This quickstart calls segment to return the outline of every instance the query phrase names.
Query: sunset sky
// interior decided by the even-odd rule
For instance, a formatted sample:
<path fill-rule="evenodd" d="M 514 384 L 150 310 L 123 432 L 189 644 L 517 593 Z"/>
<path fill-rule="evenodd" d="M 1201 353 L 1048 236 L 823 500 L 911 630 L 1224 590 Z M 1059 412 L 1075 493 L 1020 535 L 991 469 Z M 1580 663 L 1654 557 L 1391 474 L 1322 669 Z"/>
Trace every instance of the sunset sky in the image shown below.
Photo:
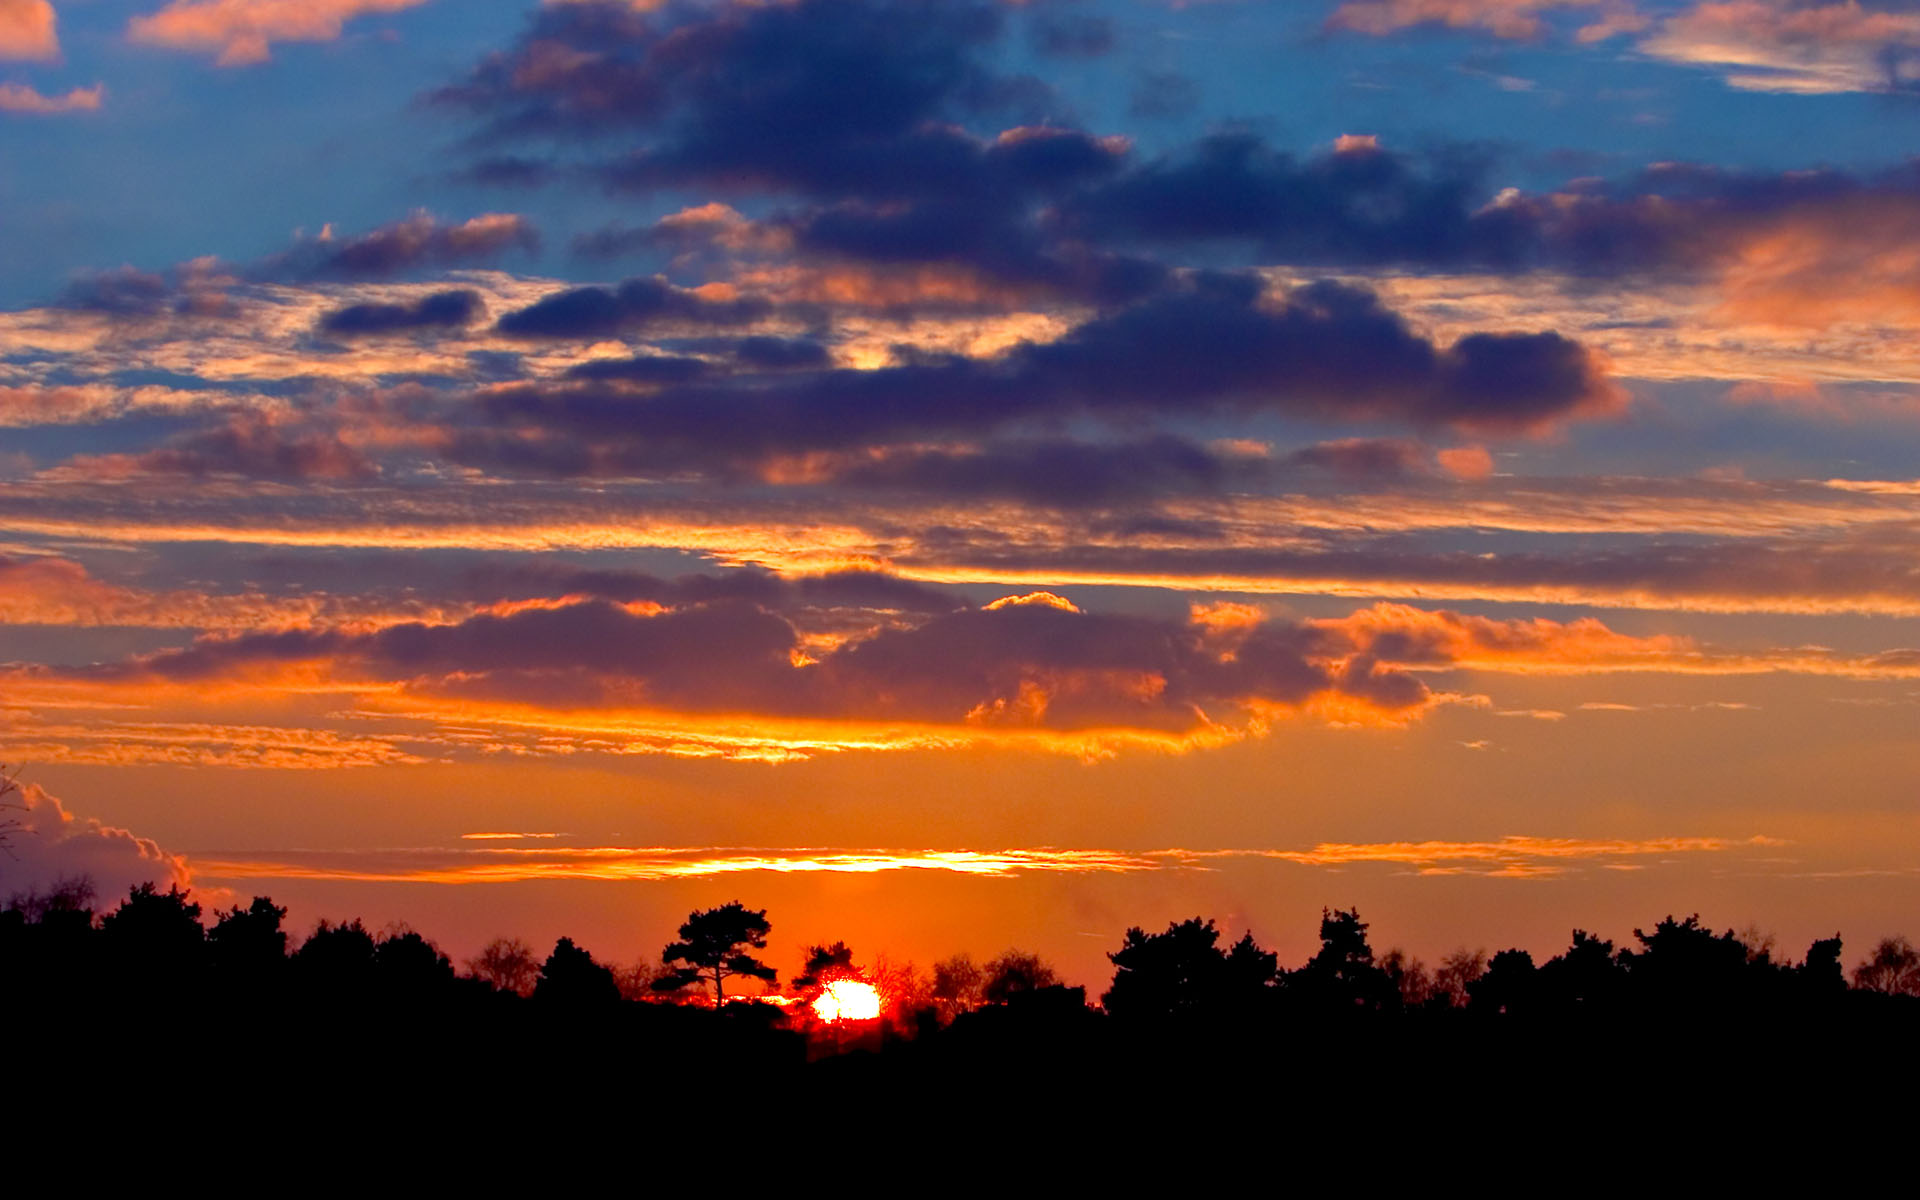
<path fill-rule="evenodd" d="M 652 959 L 689 910 L 740 898 L 773 920 L 769 959 L 791 974 L 810 940 L 916 961 L 1024 947 L 1098 990 L 1123 929 L 1202 914 L 1303 961 L 1323 906 L 1359 907 L 1378 947 L 1559 950 L 1575 925 L 1621 940 L 1670 912 L 1774 933 L 1791 954 L 1840 929 L 1851 965 L 1883 934 L 1920 935 L 1920 168 L 1920 0 L 0 0 L 0 761 L 22 768 L 25 831 L 0 863 L 0 896 L 85 871 L 109 901 L 139 879 L 190 884 L 209 905 L 271 894 L 303 930 L 320 917 L 409 922 L 459 959 L 493 936 L 573 937 L 604 960 Z"/>

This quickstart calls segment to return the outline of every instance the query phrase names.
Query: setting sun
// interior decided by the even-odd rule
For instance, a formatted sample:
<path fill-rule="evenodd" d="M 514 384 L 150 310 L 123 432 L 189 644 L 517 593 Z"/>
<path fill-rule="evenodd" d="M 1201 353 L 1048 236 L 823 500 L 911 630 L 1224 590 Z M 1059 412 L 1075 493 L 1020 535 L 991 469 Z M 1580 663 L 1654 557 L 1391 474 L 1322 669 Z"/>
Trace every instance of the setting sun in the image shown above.
<path fill-rule="evenodd" d="M 814 1011 L 822 1021 L 830 1023 L 876 1019 L 880 1013 L 880 995 L 872 985 L 854 979 L 844 979 L 828 983 L 813 1003 Z"/>

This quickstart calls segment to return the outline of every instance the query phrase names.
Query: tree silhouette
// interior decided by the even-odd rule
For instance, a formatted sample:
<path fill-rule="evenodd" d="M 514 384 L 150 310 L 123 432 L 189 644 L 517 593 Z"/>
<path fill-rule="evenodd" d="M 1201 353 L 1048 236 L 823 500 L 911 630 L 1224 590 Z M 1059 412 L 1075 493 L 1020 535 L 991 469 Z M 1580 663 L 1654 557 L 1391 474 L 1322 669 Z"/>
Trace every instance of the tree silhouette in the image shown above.
<path fill-rule="evenodd" d="M 561 937 L 541 969 L 531 997 L 537 1004 L 578 1009 L 609 1008 L 621 1001 L 620 993 L 611 970 L 595 961 L 589 952 L 577 946 L 570 938 Z"/>
<path fill-rule="evenodd" d="M 1877 944 L 1871 956 L 1853 971 L 1853 986 L 1860 989 L 1892 995 L 1920 996 L 1920 952 L 1904 937 L 1885 937 Z"/>
<path fill-rule="evenodd" d="M 968 954 L 961 953 L 936 963 L 933 968 L 931 997 L 938 1019 L 944 1024 L 949 1024 L 957 1017 L 978 1008 L 982 1001 L 984 973 Z"/>
<path fill-rule="evenodd" d="M 1464 1008 L 1470 1001 L 1470 985 L 1486 972 L 1487 960 L 1484 949 L 1468 950 L 1462 947 L 1447 955 L 1434 975 L 1433 988 L 1434 1002 L 1455 1008 Z"/>
<path fill-rule="evenodd" d="M 9 771 L 6 764 L 0 763 L 0 813 L 27 811 L 24 805 L 11 800 L 20 790 L 17 782 L 18 768 Z M 12 856 L 10 843 L 13 837 L 25 828 L 24 822 L 15 817 L 0 815 L 0 851 Z"/>
<path fill-rule="evenodd" d="M 1748 948 L 1732 930 L 1717 935 L 1701 924 L 1697 913 L 1679 921 L 1669 915 L 1649 933 L 1637 928 L 1633 932 L 1643 948 L 1639 952 L 1627 951 L 1622 956 L 1640 994 L 1662 1004 L 1681 1004 L 1701 1008 L 1719 1005 L 1750 990 L 1746 986 L 1756 973 L 1751 967 L 1766 968 L 1769 964 L 1752 959 Z"/>
<path fill-rule="evenodd" d="M 53 914 L 86 915 L 85 924 L 91 925 L 92 906 L 98 892 L 90 876 L 84 874 L 77 876 L 60 876 L 44 889 L 31 889 L 10 894 L 6 910 L 19 913 L 27 924 L 38 925 Z"/>
<path fill-rule="evenodd" d="M 643 960 L 631 964 L 609 965 L 621 997 L 629 1002 L 650 1003 L 679 999 L 666 996 L 655 988 L 654 984 L 668 973 L 668 969 L 660 963 Z"/>
<path fill-rule="evenodd" d="M 391 993 L 416 998 L 430 996 L 454 980 L 455 972 L 449 959 L 429 940 L 417 932 L 403 926 L 392 930 L 375 946 L 374 964 L 382 986 Z"/>
<path fill-rule="evenodd" d="M 1277 974 L 1277 957 L 1260 949 L 1247 934 L 1228 952 L 1218 948 L 1218 932 L 1212 920 L 1197 918 L 1170 924 L 1165 933 L 1147 934 L 1137 927 L 1127 930 L 1121 949 L 1108 955 L 1116 970 L 1112 986 L 1102 998 L 1103 1007 L 1117 1019 L 1133 1021 L 1177 1021 L 1203 1015 L 1221 1015 L 1230 1007 L 1246 1008 L 1271 986 Z"/>
<path fill-rule="evenodd" d="M 795 990 L 805 992 L 843 976 L 856 973 L 852 963 L 853 951 L 843 942 L 837 941 L 829 945 L 815 945 L 807 948 L 807 956 L 800 974 L 793 979 L 792 986 Z"/>
<path fill-rule="evenodd" d="M 142 969 L 177 973 L 197 965 L 204 950 L 205 931 L 200 922 L 201 906 L 189 900 L 187 892 L 173 885 L 164 894 L 151 882 L 134 886 L 114 911 L 102 918 L 100 929 L 103 944 L 126 964 L 137 965 Z"/>
<path fill-rule="evenodd" d="M 1538 975 L 1530 953 L 1520 949 L 1508 949 L 1496 953 L 1489 962 L 1487 971 L 1469 986 L 1472 1008 L 1498 1014 L 1515 1014 L 1528 1012 L 1533 1008 L 1539 989 Z"/>
<path fill-rule="evenodd" d="M 1037 955 L 1017 950 L 1009 950 L 984 966 L 981 987 L 981 997 L 988 1004 L 1005 1004 L 1017 996 L 1058 985 L 1057 973 Z"/>
<path fill-rule="evenodd" d="M 1379 964 L 1399 994 L 1402 1006 L 1408 1008 L 1420 1008 L 1432 1003 L 1436 994 L 1435 980 L 1422 961 L 1415 957 L 1411 957 L 1399 948 L 1393 948 L 1380 958 Z"/>
<path fill-rule="evenodd" d="M 375 938 L 357 918 L 349 922 L 334 924 L 323 918 L 293 956 L 296 975 L 313 991 L 335 995 L 363 993 L 371 986 L 374 976 Z"/>
<path fill-rule="evenodd" d="M 531 993 L 540 974 L 541 964 L 527 944 L 515 938 L 496 938 L 487 944 L 477 956 L 468 960 L 466 964 L 469 974 L 488 983 L 497 990 L 525 996 Z"/>
<path fill-rule="evenodd" d="M 1540 967 L 1538 983 L 1542 1000 L 1562 1008 L 1579 1007 L 1588 1009 L 1607 1006 L 1617 1000 L 1626 982 L 1626 972 L 1612 942 L 1576 928 L 1572 933 L 1569 949 Z"/>
<path fill-rule="evenodd" d="M 1844 993 L 1846 989 L 1846 977 L 1841 962 L 1843 947 L 1842 939 L 1837 932 L 1833 938 L 1817 940 L 1811 944 L 1805 959 L 1794 971 L 1803 996 L 1818 998 L 1830 998 Z"/>
<path fill-rule="evenodd" d="M 712 983 L 715 1007 L 723 1006 L 725 979 L 742 975 L 771 982 L 777 979 L 778 971 L 746 953 L 746 948 L 765 949 L 770 928 L 764 911 L 747 910 L 738 900 L 716 908 L 692 913 L 678 931 L 681 940 L 666 946 L 661 958 L 671 971 L 653 984 L 658 991 L 675 991 L 704 983 Z"/>
<path fill-rule="evenodd" d="M 1310 1004 L 1338 1012 L 1371 1011 L 1398 1007 L 1400 993 L 1394 980 L 1376 964 L 1366 936 L 1367 924 L 1360 919 L 1356 910 L 1323 910 L 1320 928 L 1321 948 L 1307 964 L 1287 977 L 1286 989 Z"/>
<path fill-rule="evenodd" d="M 243 973 L 256 973 L 277 968 L 285 962 L 287 935 L 281 926 L 288 909 L 274 905 L 268 897 L 258 896 L 246 910 L 234 905 L 228 912 L 217 914 L 215 925 L 205 934 L 215 968 Z"/>

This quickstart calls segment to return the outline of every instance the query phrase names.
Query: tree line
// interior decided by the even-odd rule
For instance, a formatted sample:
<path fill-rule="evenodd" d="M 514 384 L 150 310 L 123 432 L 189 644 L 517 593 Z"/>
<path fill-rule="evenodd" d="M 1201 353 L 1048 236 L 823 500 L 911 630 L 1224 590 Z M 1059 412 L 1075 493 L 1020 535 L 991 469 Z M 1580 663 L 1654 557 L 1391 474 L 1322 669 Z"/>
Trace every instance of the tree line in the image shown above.
<path fill-rule="evenodd" d="M 1109 955 L 1114 974 L 1099 994 L 1065 984 L 1041 957 L 1016 950 L 980 962 L 958 954 L 924 969 L 880 956 L 864 962 L 842 941 L 805 947 L 800 972 L 786 980 L 762 958 L 773 924 L 739 901 L 691 914 L 654 962 L 614 965 L 564 936 L 543 957 L 516 939 L 498 939 L 461 965 L 415 929 L 323 920 L 297 938 L 270 897 L 210 912 L 185 891 L 142 885 L 107 907 L 81 879 L 10 898 L 0 917 L 0 1013 L 15 1074 L 79 1089 L 98 1079 L 126 1087 L 150 1064 L 167 1063 L 306 1106 L 425 1095 L 441 1106 L 509 1096 L 572 1104 L 627 1071 L 661 1083 L 646 1103 L 673 1108 L 687 1088 L 745 1089 L 746 1094 L 931 1095 L 984 1107 L 1007 1104 L 1006 1080 L 1027 1080 L 1018 1102 L 1044 1114 L 1071 1092 L 1084 1104 L 1262 1079 L 1312 1079 L 1313 1087 L 1274 1099 L 1308 1121 L 1316 1103 L 1372 1103 L 1381 1081 L 1416 1074 L 1443 1080 L 1452 1097 L 1510 1101 L 1510 1080 L 1488 1063 L 1586 1062 L 1580 1085 L 1591 1100 L 1651 1070 L 1706 1072 L 1732 1093 L 1764 1094 L 1791 1077 L 1805 1091 L 1841 1065 L 1895 1070 L 1904 1078 L 1920 1023 L 1920 953 L 1904 938 L 1886 938 L 1848 973 L 1838 937 L 1815 942 L 1799 957 L 1780 955 L 1768 939 L 1669 915 L 1622 945 L 1577 929 L 1563 952 L 1538 962 L 1526 950 L 1458 951 L 1431 968 L 1401 951 L 1375 952 L 1358 911 L 1324 910 L 1315 953 L 1290 967 L 1248 934 L 1228 942 L 1206 917 L 1126 931 Z M 876 1019 L 825 1026 L 807 1001 L 845 979 L 874 987 L 882 1004 Z"/>
<path fill-rule="evenodd" d="M 752 953 L 767 946 L 772 923 L 739 901 L 691 914 L 656 962 L 608 964 L 564 936 L 543 958 L 520 939 L 496 938 L 459 968 L 430 939 L 401 924 L 376 933 L 359 921 L 321 921 L 297 943 L 284 925 L 287 910 L 263 896 L 207 916 L 187 891 L 142 883 L 111 907 L 96 910 L 94 888 L 84 877 L 11 896 L 0 914 L 0 962 L 17 985 L 143 980 L 213 989 L 270 982 L 341 996 L 500 1000 L 577 1007 L 740 1000 L 800 1007 L 827 982 L 848 977 L 871 983 L 885 999 L 884 1020 L 903 1034 L 951 1025 L 962 1016 L 1043 994 L 1068 995 L 1116 1024 L 1149 1026 L 1238 1019 L 1293 1010 L 1375 1017 L 1457 1014 L 1522 1017 L 1705 1006 L 1749 1010 L 1816 1003 L 1851 993 L 1920 1000 L 1920 952 L 1904 937 L 1884 937 L 1849 974 L 1843 967 L 1841 938 L 1819 939 L 1798 960 L 1778 956 L 1772 938 L 1754 932 L 1714 931 L 1696 916 L 1665 918 L 1624 945 L 1575 929 L 1566 950 L 1538 964 L 1527 950 L 1456 951 L 1433 968 L 1398 949 L 1375 953 L 1357 910 L 1323 910 L 1317 951 L 1301 966 L 1286 968 L 1249 933 L 1225 946 L 1214 920 L 1195 916 L 1154 933 L 1131 927 L 1109 956 L 1115 975 L 1095 1003 L 1062 982 L 1040 956 L 1013 949 L 983 964 L 959 954 L 923 970 L 882 957 L 863 967 L 845 942 L 805 947 L 803 966 L 782 992 L 777 971 Z"/>

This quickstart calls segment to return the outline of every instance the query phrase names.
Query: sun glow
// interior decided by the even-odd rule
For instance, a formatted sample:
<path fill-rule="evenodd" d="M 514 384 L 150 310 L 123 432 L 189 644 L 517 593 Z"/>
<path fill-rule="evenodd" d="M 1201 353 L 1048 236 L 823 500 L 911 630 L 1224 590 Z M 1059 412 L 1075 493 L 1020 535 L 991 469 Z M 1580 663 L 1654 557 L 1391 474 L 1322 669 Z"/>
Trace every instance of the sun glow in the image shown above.
<path fill-rule="evenodd" d="M 880 1013 L 881 1002 L 879 993 L 872 985 L 853 979 L 842 979 L 827 983 L 820 994 L 812 1002 L 815 1013 L 822 1021 L 830 1023 L 876 1019 Z"/>

